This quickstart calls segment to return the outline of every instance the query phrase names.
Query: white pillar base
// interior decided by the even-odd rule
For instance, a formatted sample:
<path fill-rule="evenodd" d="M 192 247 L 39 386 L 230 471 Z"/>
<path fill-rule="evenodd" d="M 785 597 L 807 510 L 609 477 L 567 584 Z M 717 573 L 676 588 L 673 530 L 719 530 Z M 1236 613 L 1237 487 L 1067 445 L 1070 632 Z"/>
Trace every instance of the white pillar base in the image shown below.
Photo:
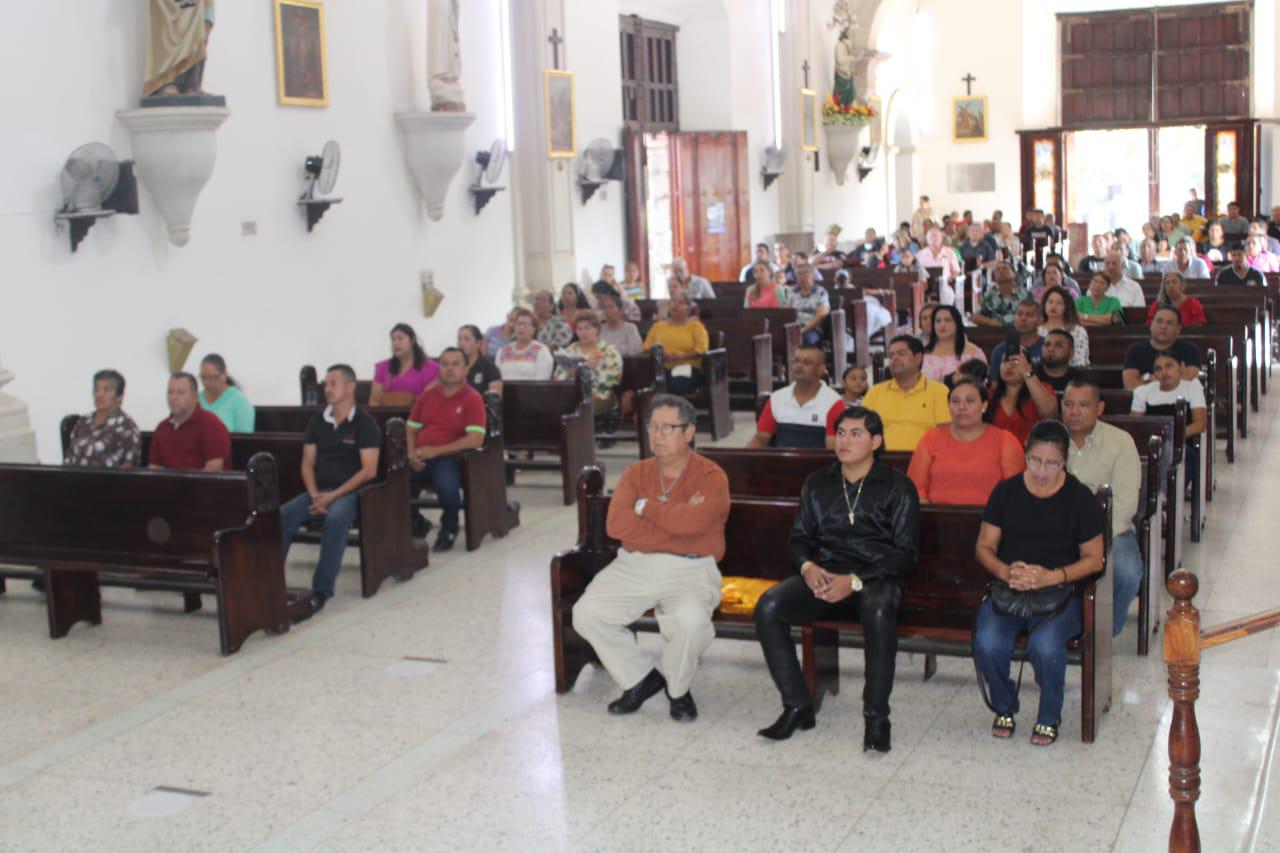
<path fill-rule="evenodd" d="M 33 464 L 37 463 L 35 433 L 31 428 L 27 405 L 11 395 L 0 391 L 0 463 L 22 463 Z M 0 367 L 0 388 L 13 379 L 12 373 Z"/>

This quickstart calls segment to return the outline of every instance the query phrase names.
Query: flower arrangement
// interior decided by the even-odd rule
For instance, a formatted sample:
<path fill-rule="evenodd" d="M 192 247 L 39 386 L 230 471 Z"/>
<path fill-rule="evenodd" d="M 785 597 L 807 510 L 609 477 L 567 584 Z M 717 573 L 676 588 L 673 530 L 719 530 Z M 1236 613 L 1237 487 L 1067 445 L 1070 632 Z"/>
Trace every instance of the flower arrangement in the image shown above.
<path fill-rule="evenodd" d="M 829 94 L 822 108 L 823 125 L 862 125 L 870 123 L 876 116 L 876 112 L 873 106 L 865 102 L 843 103 L 836 100 L 833 94 Z"/>

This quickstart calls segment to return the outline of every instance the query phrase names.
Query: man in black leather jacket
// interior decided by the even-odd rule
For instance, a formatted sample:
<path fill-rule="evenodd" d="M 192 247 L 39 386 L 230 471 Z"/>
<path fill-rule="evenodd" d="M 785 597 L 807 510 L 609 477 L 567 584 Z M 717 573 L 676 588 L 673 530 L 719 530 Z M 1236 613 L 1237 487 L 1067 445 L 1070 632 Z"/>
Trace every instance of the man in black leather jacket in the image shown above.
<path fill-rule="evenodd" d="M 802 491 L 799 510 L 790 535 L 791 561 L 797 573 L 762 595 L 755 611 L 756 632 L 772 677 L 781 694 L 785 710 L 776 722 L 758 733 L 773 740 L 785 740 L 797 729 L 813 729 L 816 719 L 791 636 L 791 626 L 821 619 L 857 619 L 865 637 L 864 750 L 890 751 L 889 697 L 892 690 L 897 648 L 897 613 L 907 572 L 916 564 L 919 548 L 919 497 L 908 477 L 877 458 L 883 443 L 883 424 L 877 413 L 856 405 L 845 411 L 836 423 L 836 455 L 839 461 L 808 476 Z"/>

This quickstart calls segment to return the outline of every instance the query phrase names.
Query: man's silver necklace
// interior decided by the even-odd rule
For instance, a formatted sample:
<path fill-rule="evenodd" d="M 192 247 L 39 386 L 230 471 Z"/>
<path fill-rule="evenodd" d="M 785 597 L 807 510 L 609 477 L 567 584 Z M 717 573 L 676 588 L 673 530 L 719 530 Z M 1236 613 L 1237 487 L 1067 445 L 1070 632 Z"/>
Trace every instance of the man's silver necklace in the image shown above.
<path fill-rule="evenodd" d="M 660 502 L 664 503 L 668 502 L 668 496 L 683 474 L 685 469 L 682 468 L 670 485 L 664 485 L 665 478 L 660 469 L 658 470 L 661 495 L 656 499 Z"/>

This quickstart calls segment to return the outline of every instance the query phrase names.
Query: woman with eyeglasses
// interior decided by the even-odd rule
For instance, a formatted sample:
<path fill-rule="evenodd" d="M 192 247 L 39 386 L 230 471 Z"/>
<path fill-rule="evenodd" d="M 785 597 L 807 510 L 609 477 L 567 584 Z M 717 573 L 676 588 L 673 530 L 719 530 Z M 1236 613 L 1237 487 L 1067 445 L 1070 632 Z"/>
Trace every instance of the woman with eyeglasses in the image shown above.
<path fill-rule="evenodd" d="M 1064 697 L 1068 642 L 1082 632 L 1082 604 L 1074 584 L 1102 570 L 1104 561 L 1103 519 L 1093 492 L 1065 469 L 1070 440 L 1067 428 L 1060 421 L 1042 421 L 1032 428 L 1026 447 L 1026 471 L 997 484 L 986 506 L 976 548 L 977 559 L 993 577 L 989 592 L 979 607 L 972 638 L 975 661 L 995 716 L 991 734 L 998 739 L 1009 739 L 1014 735 L 1019 707 L 1018 689 L 1010 675 L 1015 640 L 1026 633 L 1026 649 L 1040 690 L 1039 707 L 1030 743 L 1048 747 L 1058 736 Z"/>

